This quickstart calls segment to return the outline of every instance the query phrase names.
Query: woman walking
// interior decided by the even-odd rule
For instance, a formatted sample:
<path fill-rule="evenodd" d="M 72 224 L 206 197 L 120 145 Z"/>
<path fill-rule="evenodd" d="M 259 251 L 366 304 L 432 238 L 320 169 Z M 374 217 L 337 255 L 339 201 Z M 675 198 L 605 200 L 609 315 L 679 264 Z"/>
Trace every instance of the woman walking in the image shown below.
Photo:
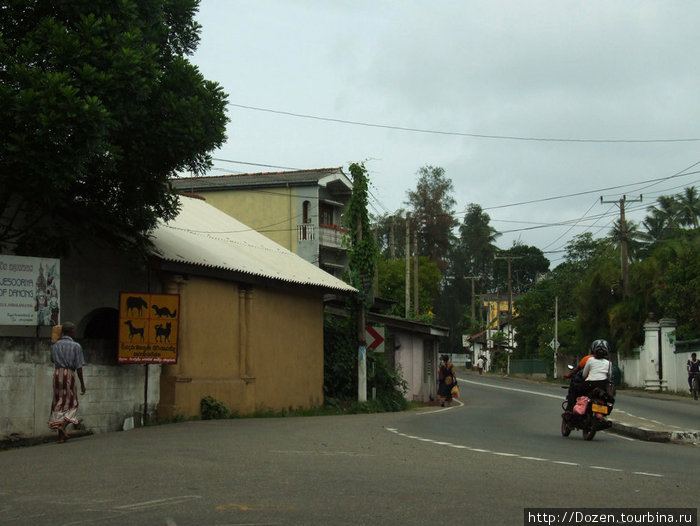
<path fill-rule="evenodd" d="M 438 398 L 441 406 L 450 405 L 452 401 L 452 390 L 456 383 L 456 376 L 453 365 L 449 360 L 448 355 L 441 355 L 441 361 L 438 373 L 438 378 L 439 382 L 438 387 Z"/>

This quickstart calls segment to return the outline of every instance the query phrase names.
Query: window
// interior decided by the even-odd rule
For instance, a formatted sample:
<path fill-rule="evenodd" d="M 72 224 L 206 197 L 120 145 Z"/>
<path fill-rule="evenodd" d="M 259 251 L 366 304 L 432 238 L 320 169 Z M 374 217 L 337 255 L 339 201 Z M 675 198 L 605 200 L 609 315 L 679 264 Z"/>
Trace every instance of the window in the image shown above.
<path fill-rule="evenodd" d="M 334 218 L 333 207 L 327 204 L 321 203 L 319 212 L 320 216 L 319 219 L 319 223 L 323 225 L 328 225 L 330 226 L 335 224 Z"/>

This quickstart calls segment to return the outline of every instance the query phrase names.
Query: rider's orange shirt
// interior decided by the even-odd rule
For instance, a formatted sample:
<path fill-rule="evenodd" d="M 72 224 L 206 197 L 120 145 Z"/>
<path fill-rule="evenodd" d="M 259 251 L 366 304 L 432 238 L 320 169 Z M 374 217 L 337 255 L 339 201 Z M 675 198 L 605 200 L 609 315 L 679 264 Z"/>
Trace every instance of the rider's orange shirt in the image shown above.
<path fill-rule="evenodd" d="M 594 356 L 595 355 L 588 355 L 583 358 L 582 359 L 579 364 L 579 367 L 582 371 L 585 366 L 588 359 Z"/>

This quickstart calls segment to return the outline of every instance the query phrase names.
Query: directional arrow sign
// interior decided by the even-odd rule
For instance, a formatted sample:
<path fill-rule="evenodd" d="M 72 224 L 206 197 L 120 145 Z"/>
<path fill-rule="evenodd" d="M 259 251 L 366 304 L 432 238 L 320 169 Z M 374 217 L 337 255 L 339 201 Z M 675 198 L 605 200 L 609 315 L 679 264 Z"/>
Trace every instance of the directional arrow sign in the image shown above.
<path fill-rule="evenodd" d="M 384 352 L 384 343 L 385 339 L 384 334 L 384 327 L 377 327 L 365 326 L 365 336 L 367 343 L 367 349 L 377 352 Z"/>

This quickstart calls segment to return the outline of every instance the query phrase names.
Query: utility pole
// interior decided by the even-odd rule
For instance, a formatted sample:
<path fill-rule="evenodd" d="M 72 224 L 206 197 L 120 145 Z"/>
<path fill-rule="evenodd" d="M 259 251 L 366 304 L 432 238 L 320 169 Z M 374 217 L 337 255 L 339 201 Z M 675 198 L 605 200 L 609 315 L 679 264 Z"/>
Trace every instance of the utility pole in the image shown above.
<path fill-rule="evenodd" d="M 627 226 L 625 216 L 625 204 L 628 202 L 642 202 L 642 197 L 641 193 L 638 199 L 628 199 L 624 194 L 619 201 L 604 201 L 602 195 L 600 198 L 601 204 L 606 203 L 618 204 L 620 211 L 620 238 L 621 260 L 621 281 L 623 293 L 623 298 L 629 298 L 629 268 L 628 247 Z"/>
<path fill-rule="evenodd" d="M 390 216 L 389 219 L 390 229 L 389 233 L 390 255 L 391 261 L 395 260 L 395 247 L 394 224 L 394 216 Z"/>
<path fill-rule="evenodd" d="M 418 266 L 419 262 L 418 257 L 418 246 L 417 231 L 413 232 L 414 240 L 413 246 L 414 248 L 413 252 L 414 262 L 414 319 L 418 319 L 419 311 L 419 283 Z"/>
<path fill-rule="evenodd" d="M 360 286 L 362 290 L 360 292 L 360 299 L 358 313 L 357 335 L 358 341 L 358 402 L 367 402 L 367 385 L 366 362 L 365 315 L 365 296 L 368 287 L 365 286 L 365 280 L 360 275 Z M 362 228 L 362 220 L 358 214 L 357 223 L 357 233 L 356 237 L 358 246 L 361 245 L 363 235 Z"/>
<path fill-rule="evenodd" d="M 523 256 L 518 256 L 514 257 L 510 255 L 502 257 L 494 257 L 495 260 L 502 259 L 506 259 L 508 263 L 507 277 L 508 281 L 508 314 L 509 336 L 509 345 L 512 350 L 513 347 L 513 332 L 512 321 L 513 317 L 512 310 L 513 297 L 512 286 L 511 263 L 511 259 L 521 259 Z"/>
<path fill-rule="evenodd" d="M 475 282 L 476 276 L 465 276 L 465 279 L 470 279 L 471 281 L 471 317 L 473 321 L 475 318 Z"/>
<path fill-rule="evenodd" d="M 410 311 L 410 225 L 410 221 L 409 220 L 410 214 L 408 211 L 406 214 L 406 238 L 405 271 L 405 318 L 408 320 Z"/>
<path fill-rule="evenodd" d="M 553 378 L 557 380 L 557 351 L 559 346 L 558 339 L 558 295 L 555 298 L 555 319 L 554 342 L 554 351 Z"/>

